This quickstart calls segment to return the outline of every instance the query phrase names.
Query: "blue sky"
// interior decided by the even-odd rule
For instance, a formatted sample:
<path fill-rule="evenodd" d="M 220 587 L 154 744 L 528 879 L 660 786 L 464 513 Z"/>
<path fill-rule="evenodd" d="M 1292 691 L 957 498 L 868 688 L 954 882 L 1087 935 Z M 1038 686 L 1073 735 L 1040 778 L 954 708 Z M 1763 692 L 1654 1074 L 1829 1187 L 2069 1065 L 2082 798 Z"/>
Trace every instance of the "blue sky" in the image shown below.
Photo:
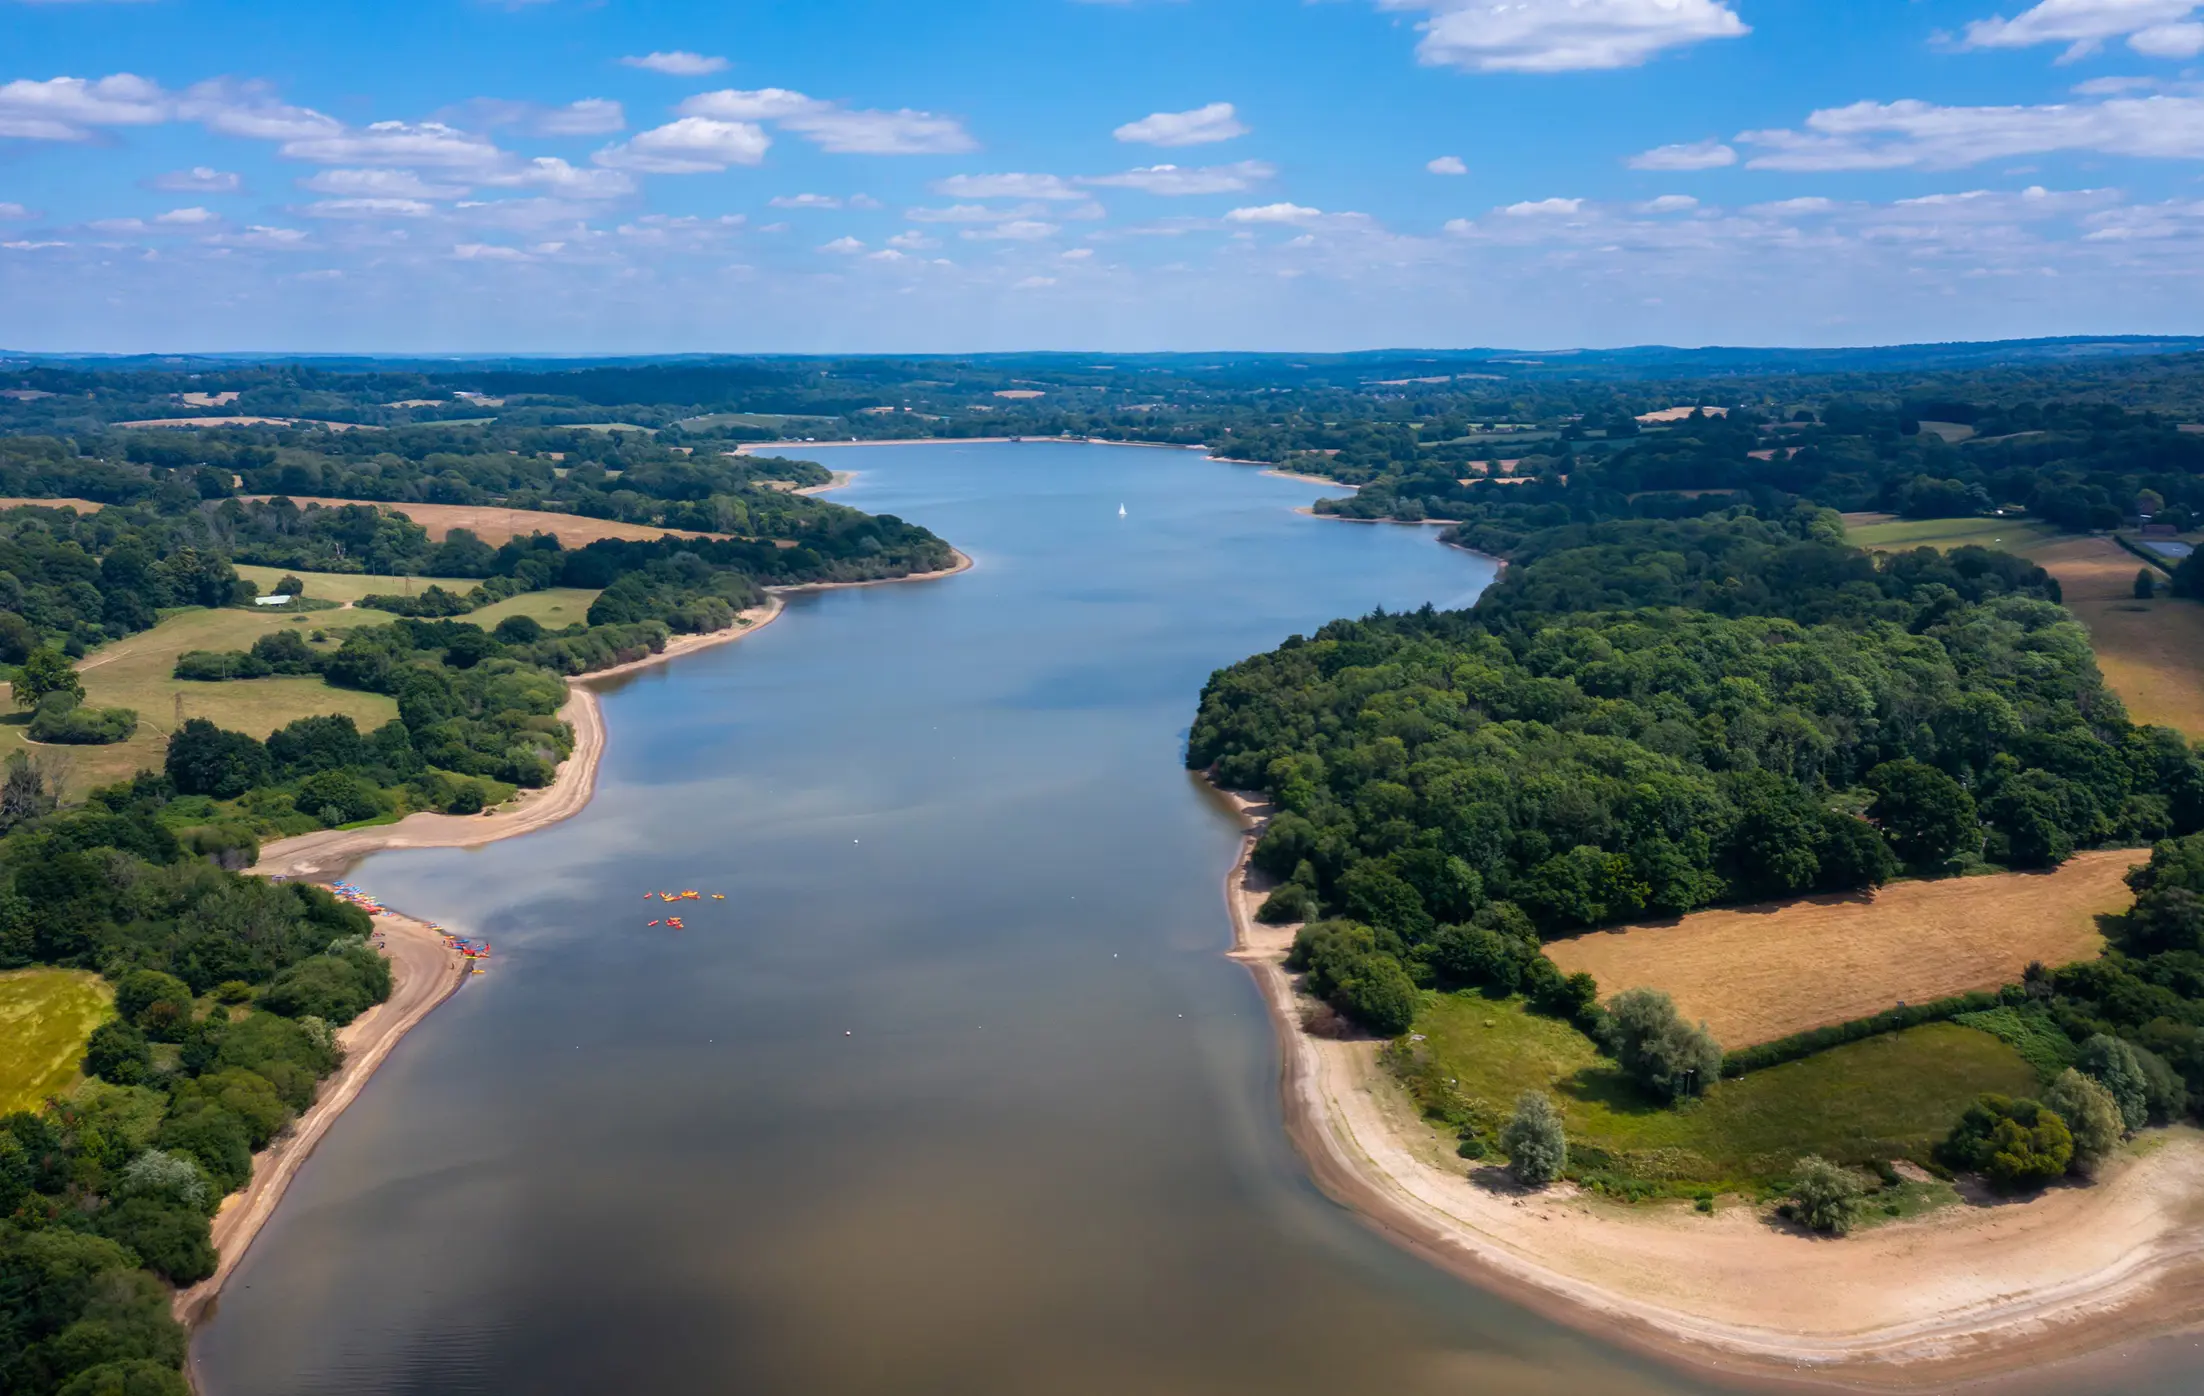
<path fill-rule="evenodd" d="M 821 0 L 767 5 L 581 0 L 337 0 L 305 9 L 239 0 L 0 0 L 0 346 L 23 349 L 452 352 L 894 351 L 1858 343 L 2196 329 L 2204 306 L 2204 4 L 2181 0 L 1133 0 Z"/>

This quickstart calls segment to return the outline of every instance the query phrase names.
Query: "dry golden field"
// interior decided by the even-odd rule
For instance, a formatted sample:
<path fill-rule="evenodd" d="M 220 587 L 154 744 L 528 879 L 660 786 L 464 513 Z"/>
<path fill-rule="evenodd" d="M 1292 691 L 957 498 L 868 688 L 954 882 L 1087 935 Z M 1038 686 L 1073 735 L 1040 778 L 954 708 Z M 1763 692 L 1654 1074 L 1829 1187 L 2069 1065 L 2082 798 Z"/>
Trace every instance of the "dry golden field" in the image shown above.
<path fill-rule="evenodd" d="M 2031 960 L 2056 965 L 2094 957 L 2103 946 L 2095 917 L 2124 908 L 2131 898 L 2122 877 L 2149 854 L 2141 849 L 2081 852 L 2056 871 L 1894 884 L 1869 895 L 1816 897 L 1785 903 L 1704 911 L 1674 921 L 1585 934 L 1548 944 L 1547 953 L 1565 972 L 1589 971 L 1598 981 L 1604 998 L 1636 986 L 1668 991 L 1688 1020 L 1704 1020 L 1725 1048 L 1738 1048 L 1878 1012 L 1901 1002 L 1921 1002 L 2016 981 Z"/>

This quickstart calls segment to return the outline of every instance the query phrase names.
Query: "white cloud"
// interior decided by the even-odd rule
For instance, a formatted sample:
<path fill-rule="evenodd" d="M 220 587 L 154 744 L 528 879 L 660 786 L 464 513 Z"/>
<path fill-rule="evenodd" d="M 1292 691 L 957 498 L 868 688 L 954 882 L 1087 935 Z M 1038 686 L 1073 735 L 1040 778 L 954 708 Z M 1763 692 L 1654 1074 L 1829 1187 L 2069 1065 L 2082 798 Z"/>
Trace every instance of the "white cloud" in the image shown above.
<path fill-rule="evenodd" d="M 1662 214 L 1692 211 L 1699 206 L 1699 200 L 1689 195 L 1671 194 L 1659 196 L 1638 206 L 1640 212 L 1654 214 Z"/>
<path fill-rule="evenodd" d="M 2059 62 L 2071 62 L 2097 52 L 2106 40 L 2124 35 L 2133 50 L 2152 57 L 2189 58 L 2204 50 L 2204 26 L 2193 19 L 2199 0 L 2044 0 L 2012 18 L 1993 17 L 1968 24 L 1964 44 L 1972 48 L 2018 48 L 2050 43 L 2068 44 Z"/>
<path fill-rule="evenodd" d="M 1836 209 L 1837 204 L 1828 198 L 1816 196 L 1806 196 L 1758 204 L 1748 207 L 1747 212 L 1760 216 L 1783 217 L 1827 213 Z"/>
<path fill-rule="evenodd" d="M 843 207 L 843 200 L 830 196 L 812 193 L 803 193 L 795 195 L 775 196 L 767 200 L 770 207 L 784 209 L 839 209 Z"/>
<path fill-rule="evenodd" d="M 284 141 L 277 153 L 287 158 L 325 165 L 380 165 L 421 166 L 450 170 L 491 169 L 502 163 L 505 154 L 486 138 L 437 122 L 413 123 L 386 121 L 371 124 L 365 128 Z"/>
<path fill-rule="evenodd" d="M 243 185 L 242 177 L 237 173 L 221 171 L 205 166 L 197 166 L 187 170 L 173 171 L 154 176 L 146 182 L 146 187 L 165 192 L 224 194 L 241 192 Z"/>
<path fill-rule="evenodd" d="M 468 193 L 468 186 L 456 184 L 431 184 L 409 169 L 325 169 L 299 182 L 301 188 L 318 193 L 349 198 L 452 199 Z"/>
<path fill-rule="evenodd" d="M 940 247 L 939 241 L 925 236 L 916 230 L 907 230 L 890 237 L 886 240 L 891 247 L 912 250 L 925 250 Z"/>
<path fill-rule="evenodd" d="M 626 121 L 622 105 L 613 99 L 581 99 L 565 106 L 551 108 L 538 115 L 532 124 L 535 130 L 545 135 L 584 135 L 607 134 L 625 129 Z"/>
<path fill-rule="evenodd" d="M 1237 208 L 1224 214 L 1225 221 L 1243 224 L 1301 224 L 1323 217 L 1322 211 L 1315 208 L 1295 205 L 1289 202 L 1279 202 L 1266 205 Z"/>
<path fill-rule="evenodd" d="M 733 165 L 758 165 L 772 143 L 762 128 L 752 122 L 721 120 L 688 115 L 666 125 L 641 132 L 630 141 L 597 151 L 592 160 L 604 166 L 668 174 L 717 173 Z"/>
<path fill-rule="evenodd" d="M 1043 288 L 1057 284 L 1057 278 L 1037 275 L 1033 275 L 1024 278 L 1014 284 L 1013 289 L 1036 289 Z"/>
<path fill-rule="evenodd" d="M 1049 201 L 1081 200 L 1089 197 L 1060 177 L 1052 174 L 1003 173 L 999 174 L 957 175 L 936 181 L 929 186 L 933 192 L 955 198 L 1009 198 Z"/>
<path fill-rule="evenodd" d="M 1522 201 L 1504 207 L 1499 211 L 1511 217 L 1546 217 L 1575 215 L 1582 212 L 1585 200 L 1579 198 L 1565 198 L 1555 197 L 1536 201 Z"/>
<path fill-rule="evenodd" d="M 957 119 L 909 109 L 891 111 L 854 109 L 785 89 L 769 88 L 749 91 L 731 89 L 701 94 L 686 100 L 676 109 L 685 116 L 746 123 L 768 121 L 794 132 L 830 153 L 892 154 L 955 154 L 975 150 L 976 144 Z"/>
<path fill-rule="evenodd" d="M 265 84 L 219 79 L 194 85 L 176 101 L 176 114 L 183 119 L 196 121 L 217 133 L 255 140 L 283 141 L 333 135 L 345 130 L 342 122 L 312 109 L 288 104 L 276 99 Z"/>
<path fill-rule="evenodd" d="M 12 202 L 0 202 L 0 220 L 13 221 L 22 221 L 31 219 L 34 215 L 27 207 L 20 203 Z"/>
<path fill-rule="evenodd" d="M 1061 231 L 1060 225 L 1044 221 L 1029 219 L 1017 219 L 986 228 L 966 229 L 959 235 L 963 238 L 977 240 L 1032 241 L 1046 239 Z"/>
<path fill-rule="evenodd" d="M 1428 172 L 1436 175 L 1459 176 L 1468 174 L 1468 166 L 1459 156 L 1448 155 L 1435 158 L 1427 162 L 1425 167 Z"/>
<path fill-rule="evenodd" d="M 170 119 L 174 110 L 173 99 L 154 83 L 130 74 L 118 74 L 93 81 L 63 76 L 43 81 L 17 79 L 0 86 L 0 137 L 55 141 L 89 140 L 99 127 L 154 125 Z"/>
<path fill-rule="evenodd" d="M 2153 96 L 2084 103 L 1995 107 L 1946 107 L 1911 99 L 1888 103 L 1863 102 L 1811 113 L 1802 132 L 1787 129 L 1745 132 L 1738 139 L 1764 150 L 1746 163 L 1754 168 L 1800 171 L 1957 168 L 1987 160 L 2060 152 L 2079 152 L 2177 159 L 2204 159 L 2204 98 Z"/>
<path fill-rule="evenodd" d="M 1068 261 L 1080 261 L 1091 259 L 1094 254 L 1093 248 L 1071 248 L 1060 254 L 1061 258 Z"/>
<path fill-rule="evenodd" d="M 661 52 L 654 52 L 641 56 L 626 56 L 619 60 L 622 65 L 668 75 L 689 77 L 706 75 L 723 70 L 729 66 L 726 58 L 679 50 Z"/>
<path fill-rule="evenodd" d="M 884 206 L 881 201 L 867 194 L 860 193 L 850 196 L 846 201 L 847 207 L 854 210 L 877 210 Z"/>
<path fill-rule="evenodd" d="M 1125 188 L 1160 196 L 1185 196 L 1246 191 L 1276 176 L 1276 167 L 1260 160 L 1246 160 L 1227 165 L 1193 168 L 1183 168 L 1169 164 L 1142 167 L 1110 175 L 1080 177 L 1078 183 L 1089 186 Z"/>
<path fill-rule="evenodd" d="M 452 252 L 453 257 L 460 260 L 509 261 L 529 261 L 528 254 L 520 249 L 503 245 L 479 243 L 454 244 Z"/>
<path fill-rule="evenodd" d="M 1712 139 L 1694 143 L 1665 145 L 1648 150 L 1630 158 L 1627 163 L 1631 169 L 1652 171 L 1685 172 L 1725 167 L 1735 164 L 1738 157 L 1733 147 Z"/>
<path fill-rule="evenodd" d="M 548 194 L 566 198 L 591 200 L 618 198 L 636 192 L 635 181 L 620 170 L 603 168 L 589 169 L 579 168 L 558 157 L 536 157 L 521 164 L 480 177 L 480 183 L 501 188 L 525 187 L 542 189 Z"/>
<path fill-rule="evenodd" d="M 960 204 L 937 208 L 916 207 L 905 209 L 905 217 L 915 222 L 930 223 L 998 223 L 1050 213 L 1048 206 L 1038 202 L 1003 208 L 972 204 Z"/>
<path fill-rule="evenodd" d="M 1233 103 L 1218 102 L 1185 112 L 1158 112 L 1115 128 L 1113 135 L 1120 142 L 1175 147 L 1219 142 L 1247 134 L 1251 129 L 1239 121 Z"/>
<path fill-rule="evenodd" d="M 1429 11 L 1432 17 L 1418 25 L 1423 34 L 1416 53 L 1423 64 L 1472 70 L 1543 73 L 1638 66 L 1668 49 L 1713 39 L 1739 37 L 1751 31 L 1721 0 L 1377 0 L 1381 9 Z"/>
<path fill-rule="evenodd" d="M 173 226 L 198 226 L 219 221 L 219 216 L 202 207 L 185 207 L 172 210 L 159 215 L 153 220 L 155 224 Z"/>
<path fill-rule="evenodd" d="M 302 211 L 314 217 L 355 219 L 393 217 L 420 218 L 436 212 L 432 204 L 416 199 L 382 197 L 327 198 L 307 205 Z"/>
<path fill-rule="evenodd" d="M 852 236 L 843 236 L 822 245 L 819 250 L 844 255 L 851 255 L 864 251 L 867 246 L 864 242 Z"/>
<path fill-rule="evenodd" d="M 898 262 L 907 260 L 906 254 L 891 247 L 878 250 L 867 254 L 867 260 L 885 262 Z"/>

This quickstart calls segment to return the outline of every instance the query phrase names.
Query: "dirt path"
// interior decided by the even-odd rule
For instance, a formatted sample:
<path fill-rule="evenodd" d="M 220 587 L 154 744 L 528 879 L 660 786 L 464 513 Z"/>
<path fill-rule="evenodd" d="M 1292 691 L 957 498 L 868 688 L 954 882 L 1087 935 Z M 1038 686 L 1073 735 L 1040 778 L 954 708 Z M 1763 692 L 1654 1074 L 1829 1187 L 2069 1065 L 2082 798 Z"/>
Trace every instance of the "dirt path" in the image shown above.
<path fill-rule="evenodd" d="M 1286 1126 L 1321 1188 L 1390 1239 L 1464 1278 L 1557 1320 L 1692 1366 L 1769 1380 L 1909 1390 L 2039 1366 L 2197 1322 L 2204 1309 L 2204 1134 L 2185 1128 L 2156 1132 L 2095 1186 L 2058 1188 L 2025 1202 L 1963 1207 L 1829 1241 L 1780 1227 L 1758 1208 L 1730 1201 L 1709 1218 L 1678 1204 L 1622 1207 L 1562 1187 L 1527 1194 L 1482 1168 L 1475 1179 L 1378 1065 L 1376 1042 L 1318 1039 L 1300 1027 L 1306 1001 L 1284 967 L 1294 931 L 1253 921 L 1264 889 L 1250 885 L 1245 849 L 1224 888 L 1235 926 L 1235 957 L 1257 977 L 1280 1039 Z M 1232 796 L 1244 818 L 1260 820 L 1264 807 Z"/>
<path fill-rule="evenodd" d="M 393 970 L 394 986 L 389 1000 L 369 1010 L 336 1035 L 346 1052 L 343 1064 L 321 1087 L 316 1102 L 255 1160 L 251 1182 L 226 1200 L 212 1222 L 212 1238 L 220 1260 L 214 1276 L 176 1294 L 174 1312 L 186 1324 L 195 1321 L 221 1288 L 274 1210 L 306 1159 L 402 1037 L 459 986 L 468 966 L 426 923 L 398 914 L 376 917 Z"/>

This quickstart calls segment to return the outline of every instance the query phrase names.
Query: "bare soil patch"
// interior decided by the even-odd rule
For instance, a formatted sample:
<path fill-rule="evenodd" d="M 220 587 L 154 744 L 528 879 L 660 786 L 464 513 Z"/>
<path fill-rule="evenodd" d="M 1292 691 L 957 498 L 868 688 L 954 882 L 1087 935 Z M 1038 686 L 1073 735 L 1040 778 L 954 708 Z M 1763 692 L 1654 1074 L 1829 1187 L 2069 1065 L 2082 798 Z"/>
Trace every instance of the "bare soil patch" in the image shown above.
<path fill-rule="evenodd" d="M 2095 957 L 2103 945 L 2095 917 L 2127 905 L 2124 873 L 2147 858 L 2147 849 L 2081 852 L 2054 873 L 2017 873 L 1929 882 L 1903 882 L 1866 894 L 1705 911 L 1672 921 L 1587 934 L 1550 943 L 1546 952 L 1565 972 L 1590 972 L 1608 997 L 1635 986 L 1669 992 L 1687 1018 L 1704 1021 L 1725 1048 L 1739 1048 L 1878 1012 L 1901 1002 L 1921 1002 L 2014 982 L 2032 960 L 2054 965 Z"/>
<path fill-rule="evenodd" d="M 425 528 L 433 540 L 441 540 L 454 528 L 466 528 L 494 548 L 514 537 L 541 533 L 555 535 L 565 547 L 579 547 L 603 539 L 649 540 L 669 536 L 697 538 L 726 538 L 731 535 L 659 527 L 556 513 L 494 506 L 372 502 L 307 496 L 287 496 L 302 507 L 313 504 L 334 507 L 366 503 L 386 513 L 401 514 Z M 268 500 L 265 495 L 246 498 Z"/>

